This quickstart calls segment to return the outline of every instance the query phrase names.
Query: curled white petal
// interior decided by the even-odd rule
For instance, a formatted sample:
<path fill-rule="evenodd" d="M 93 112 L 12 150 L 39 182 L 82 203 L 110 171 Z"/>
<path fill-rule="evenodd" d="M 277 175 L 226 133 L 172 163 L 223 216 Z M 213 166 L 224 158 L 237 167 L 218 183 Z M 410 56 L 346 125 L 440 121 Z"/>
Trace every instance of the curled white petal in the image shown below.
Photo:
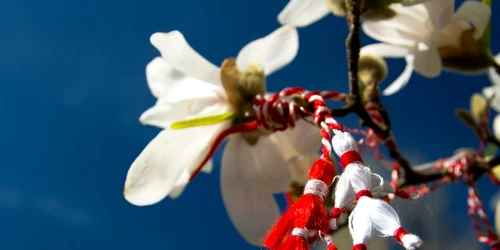
<path fill-rule="evenodd" d="M 440 30 L 446 26 L 450 21 L 455 11 L 455 7 L 454 0 L 432 0 L 430 1 L 426 1 L 424 5 L 429 13 L 429 16 L 432 22 L 435 29 Z"/>
<path fill-rule="evenodd" d="M 419 41 L 426 40 L 426 37 L 430 35 L 434 30 L 431 23 L 428 19 L 428 13 L 424 6 L 418 5 L 408 7 L 404 7 L 400 5 L 393 5 L 390 7 L 397 12 L 397 15 L 391 19 L 378 21 L 366 21 L 362 24 L 362 28 L 365 33 L 372 38 L 385 43 L 406 47 L 412 47 Z"/>
<path fill-rule="evenodd" d="M 161 98 L 154 106 L 147 110 L 140 116 L 139 120 L 142 124 L 147 125 L 156 126 L 162 128 L 168 128 L 174 122 L 207 116 L 220 115 L 229 112 L 231 108 L 227 102 L 223 102 L 217 97 L 207 97 L 203 98 L 194 98 L 182 100 L 176 102 L 172 102 Z"/>
<path fill-rule="evenodd" d="M 148 85 L 153 95 L 158 98 L 170 102 L 175 102 L 188 99 L 220 96 L 222 98 L 226 97 L 222 86 L 218 86 L 199 80 L 196 78 L 188 76 L 176 69 L 169 63 L 161 57 L 157 57 L 150 62 L 146 67 L 146 77 Z"/>
<path fill-rule="evenodd" d="M 432 47 L 429 47 L 422 43 L 420 43 L 419 49 L 416 49 L 414 54 L 415 56 L 413 65 L 415 71 L 424 76 L 429 78 L 438 76 L 440 73 L 442 68 L 442 64 L 440 56 L 437 50 Z"/>
<path fill-rule="evenodd" d="M 242 143 L 247 143 L 238 135 L 229 139 L 223 154 L 221 172 L 221 192 L 224 204 L 230 219 L 235 227 L 243 238 L 248 242 L 257 246 L 261 246 L 263 238 L 267 231 L 280 216 L 280 211 L 272 193 L 267 187 L 263 186 L 263 182 L 259 182 L 254 178 L 249 178 L 249 174 L 255 176 L 255 169 L 250 164 L 256 160 L 271 160 L 262 155 L 255 155 L 250 152 L 242 151 L 241 148 Z M 266 167 L 271 168 L 277 167 L 270 162 Z M 256 157 L 260 157 L 260 159 L 252 159 Z M 251 161 L 248 164 L 245 160 Z"/>
<path fill-rule="evenodd" d="M 388 96 L 393 94 L 397 92 L 405 86 L 406 86 L 410 79 L 414 69 L 413 66 L 413 56 L 407 56 L 407 64 L 402 74 L 383 91 L 383 95 Z"/>
<path fill-rule="evenodd" d="M 408 49 L 403 47 L 382 43 L 375 43 L 377 44 L 372 44 L 362 47 L 360 53 L 362 55 L 368 54 L 375 55 L 386 58 L 401 58 L 406 56 L 408 52 Z"/>
<path fill-rule="evenodd" d="M 278 20 L 282 25 L 286 24 L 298 27 L 302 27 L 307 26 L 319 20 L 330 13 L 329 5 L 328 7 L 326 0 L 290 0 L 283 10 L 278 14 Z"/>
<path fill-rule="evenodd" d="M 178 181 L 182 176 L 185 171 L 193 172 L 207 152 L 212 141 L 223 129 L 229 126 L 228 121 L 223 123 L 207 126 L 194 127 L 186 129 L 176 130 L 166 129 L 159 133 L 145 148 L 132 164 L 127 174 L 124 191 L 124 196 L 126 200 L 132 204 L 139 206 L 145 206 L 154 204 L 165 198 L 179 182 Z"/>
<path fill-rule="evenodd" d="M 491 106 L 495 111 L 500 112 L 500 85 L 495 85 L 491 86 L 483 88 L 482 92 L 485 97 L 490 98 L 494 95 L 496 97 L 492 100 L 491 105 Z"/>
<path fill-rule="evenodd" d="M 160 52 L 162 56 L 172 67 L 188 76 L 191 76 L 208 83 L 220 85 L 220 72 L 219 68 L 215 66 L 195 51 L 187 42 L 181 32 L 175 30 L 168 33 L 163 33 L 157 32 L 150 36 L 150 41 Z"/>
<path fill-rule="evenodd" d="M 489 78 L 492 84 L 495 85 L 500 85 L 500 76 L 493 67 L 490 67 L 488 73 Z M 494 59 L 497 63 L 500 63 L 500 53 L 496 55 Z"/>
<path fill-rule="evenodd" d="M 184 171 L 183 172 L 168 195 L 170 198 L 175 199 L 179 197 L 187 186 L 187 185 L 192 174 L 192 173 L 193 172 L 188 169 Z M 201 172 L 205 173 L 210 174 L 213 168 L 213 164 L 212 160 L 210 160 L 202 167 Z"/>
<path fill-rule="evenodd" d="M 288 25 L 284 25 L 268 35 L 251 42 L 241 49 L 237 57 L 236 62 L 239 71 L 244 72 L 250 64 L 260 63 L 264 68 L 264 73 L 268 75 L 276 71 L 289 64 L 295 57 L 297 55 L 299 44 L 298 31 L 292 26 Z"/>
<path fill-rule="evenodd" d="M 478 1 L 465 1 L 458 9 L 453 17 L 455 19 L 467 21 L 471 23 L 475 29 L 474 38 L 478 39 L 482 36 L 487 27 L 491 17 L 491 11 L 490 7 L 483 3 Z"/>
<path fill-rule="evenodd" d="M 493 132 L 495 136 L 499 141 L 500 139 L 500 115 L 496 115 L 493 121 Z"/>

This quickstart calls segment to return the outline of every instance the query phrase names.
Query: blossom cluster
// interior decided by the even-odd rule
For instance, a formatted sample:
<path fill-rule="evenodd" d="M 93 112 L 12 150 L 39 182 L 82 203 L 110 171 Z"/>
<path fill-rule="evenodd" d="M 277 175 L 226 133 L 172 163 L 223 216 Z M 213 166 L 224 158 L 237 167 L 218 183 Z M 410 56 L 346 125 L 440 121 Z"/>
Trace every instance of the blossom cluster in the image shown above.
<path fill-rule="evenodd" d="M 272 249 L 308 249 L 307 244 L 322 238 L 330 249 L 336 249 L 328 230 L 337 231 L 337 220 L 342 213 L 349 212 L 349 227 L 353 240 L 354 249 L 366 249 L 365 242 L 374 230 L 385 236 L 392 236 L 407 249 L 419 247 L 423 242 L 418 236 L 407 233 L 400 224 L 398 215 L 388 203 L 395 197 L 410 199 L 425 194 L 423 186 L 404 191 L 398 187 L 399 169 L 395 163 L 393 180 L 388 184 L 364 164 L 358 153 L 358 146 L 364 146 L 382 160 L 378 147 L 383 142 L 382 137 L 371 129 L 364 131 L 344 127 L 335 121 L 324 101 L 328 99 L 347 103 L 348 94 L 331 91 L 310 91 L 297 87 L 285 89 L 276 93 L 268 93 L 266 77 L 286 66 L 295 59 L 299 49 L 299 35 L 297 29 L 305 27 L 330 14 L 346 16 L 351 26 L 353 0 L 291 0 L 278 15 L 279 28 L 267 35 L 250 42 L 242 48 L 236 57 L 228 57 L 218 67 L 194 50 L 180 31 L 160 32 L 151 35 L 150 42 L 161 53 L 146 66 L 147 85 L 158 102 L 143 113 L 139 119 L 142 124 L 159 127 L 163 130 L 148 144 L 131 165 L 125 182 L 124 196 L 127 201 L 136 206 L 154 205 L 168 196 L 174 200 L 200 172 L 210 174 L 214 168 L 211 158 L 216 150 L 225 142 L 221 165 L 221 195 L 229 217 L 236 229 L 248 243 L 258 246 L 264 245 Z M 361 8 L 362 32 L 380 42 L 362 47 L 359 52 L 359 78 L 366 110 L 376 125 L 382 128 L 387 125 L 380 104 L 378 86 L 387 76 L 387 66 L 383 58 L 405 58 L 406 66 L 400 76 L 380 93 L 387 96 L 402 91 L 414 71 L 427 78 L 438 77 L 443 70 L 464 74 L 481 74 L 487 71 L 493 84 L 474 96 L 470 111 L 459 112 L 461 119 L 474 129 L 485 144 L 491 134 L 500 140 L 500 114 L 494 120 L 492 134 L 488 125 L 490 107 L 500 113 L 500 77 L 497 73 L 500 67 L 489 49 L 491 7 L 489 1 L 467 0 L 455 10 L 455 0 L 365 0 Z M 451 174 L 457 171 L 468 172 L 462 159 L 473 159 L 485 163 L 484 149 L 465 156 L 461 153 L 451 166 Z M 275 199 L 274 194 L 287 194 L 290 198 L 289 210 L 282 215 Z M 498 241 L 494 233 L 481 241 L 499 250 Z M 340 158 L 343 172 L 336 176 L 334 154 Z M 475 187 L 471 187 L 471 201 L 478 197 Z M 447 180 L 457 179 L 466 175 L 450 174 Z M 359 141 L 355 141 L 351 134 L 365 136 Z M 301 187 L 298 195 L 295 187 Z"/>

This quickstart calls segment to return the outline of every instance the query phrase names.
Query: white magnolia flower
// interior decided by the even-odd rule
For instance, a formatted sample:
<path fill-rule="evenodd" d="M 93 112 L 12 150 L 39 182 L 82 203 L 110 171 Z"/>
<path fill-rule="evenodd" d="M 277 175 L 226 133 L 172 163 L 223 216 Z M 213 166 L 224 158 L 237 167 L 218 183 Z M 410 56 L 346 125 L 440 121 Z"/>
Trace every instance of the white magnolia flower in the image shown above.
<path fill-rule="evenodd" d="M 489 78 L 492 84 L 492 86 L 486 87 L 483 89 L 483 95 L 488 98 L 492 98 L 494 94 L 494 98 L 491 102 L 491 106 L 496 112 L 500 112 L 500 76 L 493 67 L 490 67 L 488 73 Z M 494 59 L 498 62 L 500 61 L 500 53 L 496 55 Z"/>
<path fill-rule="evenodd" d="M 388 58 L 405 58 L 407 65 L 402 74 L 388 87 L 383 92 L 384 96 L 394 94 L 407 84 L 414 70 L 425 77 L 435 77 L 439 75 L 443 67 L 441 53 L 447 52 L 439 49 L 455 46 L 460 49 L 462 36 L 464 32 L 473 28 L 473 37 L 477 40 L 482 36 L 489 22 L 491 11 L 487 5 L 476 1 L 465 1 L 458 10 L 454 13 L 454 0 L 435 0 L 423 4 L 406 7 L 396 4 L 391 6 L 398 14 L 390 20 L 364 22 L 362 28 L 367 35 L 382 42 L 363 47 L 361 53 L 371 53 Z"/>
<path fill-rule="evenodd" d="M 492 84 L 492 86 L 487 87 L 483 88 L 482 92 L 485 97 L 489 99 L 493 98 L 490 103 L 491 107 L 498 113 L 500 113 L 500 76 L 493 67 L 490 67 L 488 73 L 489 78 Z M 492 128 L 494 136 L 500 141 L 500 114 L 497 114 L 493 120 Z M 500 53 L 493 58 L 498 62 L 500 60 Z"/>
<path fill-rule="evenodd" d="M 158 100 L 155 106 L 144 112 L 140 118 L 141 123 L 164 128 L 146 147 L 131 165 L 125 182 L 124 195 L 127 201 L 138 206 L 153 205 L 168 196 L 172 198 L 178 197 L 198 169 L 203 166 L 202 171 L 209 173 L 213 167 L 210 160 L 202 166 L 204 159 L 208 159 L 217 139 L 222 137 L 232 126 L 231 115 L 239 110 L 232 103 L 223 80 L 224 76 L 220 68 L 212 64 L 192 49 L 180 32 L 173 31 L 168 33 L 156 33 L 151 36 L 151 43 L 161 52 L 161 57 L 155 58 L 146 68 L 147 81 L 152 93 Z M 292 180 L 292 171 L 287 164 L 295 154 L 309 155 L 317 153 L 317 144 L 321 138 L 317 128 L 303 121 L 298 123 L 294 129 L 256 137 L 254 145 L 250 145 L 243 134 L 235 134 L 230 137 L 223 154 L 221 176 L 221 190 L 225 206 L 234 225 L 246 240 L 254 244 L 260 244 L 261 237 L 280 215 L 280 211 L 272 194 L 286 191 Z M 298 52 L 298 35 L 296 29 L 290 26 L 283 26 L 267 36 L 256 40 L 245 46 L 233 61 L 242 78 L 247 71 L 259 71 L 262 76 L 273 73 L 291 62 Z"/>
<path fill-rule="evenodd" d="M 342 15 L 344 11 L 343 0 L 290 0 L 283 10 L 278 14 L 278 20 L 282 25 L 286 24 L 301 27 L 307 26 L 323 18 L 332 12 L 338 15 Z M 405 5 L 409 6 L 429 1 L 429 0 L 395 0 L 392 2 L 401 2 Z M 378 1 L 383 5 L 388 5 L 387 1 L 370 0 L 370 4 L 377 5 L 376 1 Z"/>

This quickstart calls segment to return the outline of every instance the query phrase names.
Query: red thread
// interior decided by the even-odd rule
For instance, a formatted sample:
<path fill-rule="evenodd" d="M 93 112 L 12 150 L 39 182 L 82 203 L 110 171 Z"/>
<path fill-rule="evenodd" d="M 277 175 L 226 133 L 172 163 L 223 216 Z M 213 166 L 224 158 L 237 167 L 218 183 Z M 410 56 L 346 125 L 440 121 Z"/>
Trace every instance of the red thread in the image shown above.
<path fill-rule="evenodd" d="M 330 218 L 334 218 L 336 219 L 340 217 L 341 213 L 346 213 L 348 212 L 347 208 L 340 208 L 334 207 L 330 215 Z"/>
<path fill-rule="evenodd" d="M 405 199 L 409 199 L 411 195 L 410 192 L 405 191 L 405 190 L 404 190 L 399 189 L 395 190 L 395 195 L 401 198 Z"/>
<path fill-rule="evenodd" d="M 231 134 L 235 133 L 248 132 L 253 131 L 257 129 L 259 125 L 257 121 L 253 121 L 251 122 L 231 127 L 221 132 L 214 140 L 211 144 L 209 150 L 205 156 L 195 170 L 191 176 L 189 180 L 190 182 L 195 178 L 202 168 L 211 157 L 223 141 L 228 136 Z"/>
<path fill-rule="evenodd" d="M 325 159 L 321 158 L 314 162 L 309 172 L 309 180 L 313 179 L 317 179 L 322 181 L 328 186 L 331 184 L 335 175 L 335 169 L 333 163 Z"/>
<path fill-rule="evenodd" d="M 313 193 L 305 193 L 290 207 L 269 231 L 264 241 L 263 246 L 273 249 L 291 249 L 308 250 L 309 246 L 305 244 L 306 240 L 300 240 L 294 236 L 290 236 L 292 228 L 306 228 L 312 232 L 317 232 L 327 234 L 329 227 L 328 215 L 323 204 L 323 198 Z M 342 131 L 342 127 L 331 117 L 330 112 L 319 92 L 303 92 L 302 97 L 314 111 L 313 113 L 303 107 L 299 108 L 301 112 L 307 115 L 312 115 L 316 125 L 322 128 L 321 133 L 323 139 L 322 156 L 312 166 L 309 172 L 309 180 L 320 180 L 328 186 L 332 183 L 335 172 L 334 166 L 330 160 L 331 143 L 330 132 L 338 133 Z M 262 109 L 263 113 L 266 110 Z"/>
<path fill-rule="evenodd" d="M 351 163 L 356 162 L 364 163 L 359 153 L 355 150 L 349 150 L 342 154 L 342 156 L 340 157 L 342 164 L 344 167 Z"/>
<path fill-rule="evenodd" d="M 357 244 L 353 246 L 352 250 L 367 250 L 367 248 L 365 244 L 361 243 L 359 244 Z"/>
<path fill-rule="evenodd" d="M 368 190 L 361 190 L 357 192 L 356 195 L 356 200 L 359 200 L 362 196 L 366 196 L 372 198 L 372 193 Z"/>
<path fill-rule="evenodd" d="M 402 244 L 402 237 L 408 233 L 404 230 L 404 228 L 403 227 L 399 227 L 394 233 L 393 235 L 396 240 L 400 243 Z"/>

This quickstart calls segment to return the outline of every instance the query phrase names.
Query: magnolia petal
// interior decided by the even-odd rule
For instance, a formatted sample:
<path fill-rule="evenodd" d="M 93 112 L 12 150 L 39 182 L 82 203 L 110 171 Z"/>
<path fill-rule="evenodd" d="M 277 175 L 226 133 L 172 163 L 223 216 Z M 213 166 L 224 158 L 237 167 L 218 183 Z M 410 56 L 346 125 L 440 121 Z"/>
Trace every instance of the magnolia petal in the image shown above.
<path fill-rule="evenodd" d="M 252 146 L 245 141 L 241 135 L 237 134 L 230 138 L 226 146 L 224 151 L 227 157 L 223 164 L 230 164 L 230 159 L 232 159 L 234 167 L 242 168 L 241 173 L 245 173 L 245 177 L 247 181 L 259 186 L 268 191 L 274 193 L 279 193 L 284 192 L 288 189 L 291 179 L 291 174 L 281 153 L 274 143 L 267 137 L 260 137 L 256 145 Z"/>
<path fill-rule="evenodd" d="M 324 17 L 330 13 L 330 9 L 326 1 L 327 0 L 290 0 L 283 10 L 279 13 L 278 17 L 278 21 L 283 25 L 287 24 L 298 27 L 302 27 L 307 26 L 315 22 Z"/>
<path fill-rule="evenodd" d="M 397 92 L 405 86 L 406 86 L 410 79 L 413 72 L 413 60 L 412 56 L 407 56 L 406 60 L 407 64 L 402 74 L 383 91 L 383 95 L 388 96 L 393 94 Z"/>
<path fill-rule="evenodd" d="M 414 54 L 415 56 L 413 65 L 415 71 L 424 76 L 430 78 L 440 75 L 442 68 L 442 62 L 439 54 L 437 50 L 431 47 L 427 47 L 423 48 L 419 48 Z"/>
<path fill-rule="evenodd" d="M 454 0 L 430 0 L 432 1 L 427 1 L 424 5 L 429 13 L 429 16 L 433 25 L 436 30 L 440 30 L 446 26 L 450 22 L 452 17 L 454 13 L 455 7 Z M 424 1 L 419 1 L 422 2 Z"/>
<path fill-rule="evenodd" d="M 264 72 L 267 76 L 276 71 L 289 64 L 295 57 L 297 55 L 299 43 L 297 29 L 289 25 L 284 25 L 268 35 L 262 38 L 260 38 L 251 42 L 241 49 L 237 57 L 236 62 L 239 71 L 242 72 L 246 70 L 250 64 L 260 63 L 264 68 Z"/>
<path fill-rule="evenodd" d="M 404 7 L 400 5 L 392 5 L 391 8 L 398 13 L 396 16 L 388 20 L 366 21 L 362 24 L 362 28 L 365 33 L 372 38 L 385 43 L 406 47 L 413 47 L 416 43 L 418 41 L 426 40 L 426 37 L 433 32 L 432 25 L 428 19 L 428 13 L 424 6 L 418 5 L 408 7 Z"/>
<path fill-rule="evenodd" d="M 139 119 L 142 124 L 154 126 L 162 128 L 169 128 L 175 122 L 207 116 L 223 114 L 229 112 L 231 108 L 229 104 L 220 100 L 218 97 L 208 97 L 206 98 L 190 99 L 178 101 L 173 103 L 161 99 L 152 107 L 144 112 Z"/>
<path fill-rule="evenodd" d="M 223 88 L 220 86 L 215 86 L 211 84 L 186 75 L 172 67 L 173 66 L 159 56 L 150 62 L 146 67 L 146 77 L 148 85 L 150 88 L 153 95 L 158 98 L 171 102 L 188 99 L 210 97 L 220 96 L 221 98 L 225 98 L 225 94 Z"/>
<path fill-rule="evenodd" d="M 361 55 L 370 54 L 386 58 L 401 58 L 406 56 L 408 52 L 408 49 L 403 47 L 382 43 L 374 43 L 376 44 L 372 44 L 362 47 L 360 53 Z"/>
<path fill-rule="evenodd" d="M 493 132 L 495 136 L 499 141 L 500 139 L 500 115 L 496 115 L 493 121 Z"/>
<path fill-rule="evenodd" d="M 289 168 L 292 174 L 292 180 L 300 183 L 303 185 L 305 185 L 308 179 L 308 177 L 309 171 L 314 162 L 319 159 L 320 155 L 318 154 L 314 154 L 310 155 L 297 155 L 294 157 L 287 160 L 287 165 Z"/>
<path fill-rule="evenodd" d="M 412 47 L 415 43 L 414 39 L 409 39 L 397 31 L 392 27 L 383 24 L 384 21 L 368 21 L 368 20 L 364 22 L 363 21 L 362 26 L 363 32 L 370 37 L 374 39 L 386 43 L 406 47 Z"/>
<path fill-rule="evenodd" d="M 229 121 L 215 125 L 178 130 L 172 130 L 166 129 L 159 133 L 145 148 L 132 164 L 127 174 L 124 191 L 124 196 L 126 200 L 132 204 L 139 206 L 145 206 L 154 204 L 160 201 L 166 197 L 178 183 L 179 178 L 182 178 L 184 172 L 187 171 L 193 172 L 196 168 L 207 152 L 212 141 L 221 131 L 229 126 Z"/>
<path fill-rule="evenodd" d="M 474 35 L 475 39 L 480 39 L 487 27 L 491 17 L 491 11 L 490 7 L 485 4 L 481 2 L 475 1 L 465 1 L 458 9 L 453 17 L 453 19 L 463 20 L 467 21 L 471 23 L 475 29 L 475 33 Z"/>
<path fill-rule="evenodd" d="M 220 85 L 220 69 L 214 65 L 197 53 L 187 42 L 181 32 L 176 30 L 168 33 L 162 33 L 158 32 L 151 35 L 150 40 L 153 46 L 159 50 L 163 58 L 176 69 L 188 76 L 191 76 L 208 83 Z"/>
<path fill-rule="evenodd" d="M 292 175 L 292 179 L 304 184 L 307 180 L 308 172 L 313 163 L 319 158 L 318 150 L 320 149 L 322 136 L 318 127 L 303 120 L 299 120 L 294 128 L 290 128 L 286 130 L 273 133 L 269 137 L 280 151 L 287 162 L 286 164 L 290 170 Z"/>
<path fill-rule="evenodd" d="M 490 67 L 488 73 L 489 78 L 492 84 L 496 85 L 500 85 L 500 76 L 493 67 Z M 497 63 L 500 62 L 500 53 L 496 55 L 494 59 Z"/>
<path fill-rule="evenodd" d="M 320 129 L 314 125 L 304 120 L 298 120 L 294 128 L 289 128 L 283 131 L 279 131 L 272 134 L 269 137 L 273 142 L 276 146 L 276 147 L 280 149 L 284 156 L 285 160 L 300 155 L 308 155 L 317 154 L 320 148 L 322 138 Z"/>
<path fill-rule="evenodd" d="M 250 156 L 250 152 L 241 152 L 240 148 L 237 144 L 245 143 L 238 134 L 238 136 L 230 139 L 223 154 L 221 172 L 221 194 L 229 217 L 236 229 L 245 240 L 253 245 L 260 246 L 267 231 L 280 216 L 280 210 L 271 192 L 261 187 L 261 183 L 248 178 L 249 166 L 241 158 L 242 155 Z M 268 167 L 276 167 L 269 164 Z"/>
<path fill-rule="evenodd" d="M 186 187 L 189 182 L 190 176 L 191 178 L 192 171 L 186 170 L 181 175 L 170 192 L 168 196 L 173 199 L 175 199 L 179 197 L 182 193 Z M 205 173 L 210 174 L 213 168 L 213 164 L 212 160 L 208 160 L 206 164 L 202 167 L 201 172 Z"/>
<path fill-rule="evenodd" d="M 500 85 L 493 85 L 495 86 L 491 86 L 483 88 L 482 92 L 485 97 L 489 99 L 493 97 L 494 94 L 494 97 L 490 105 L 496 112 L 500 112 Z"/>

